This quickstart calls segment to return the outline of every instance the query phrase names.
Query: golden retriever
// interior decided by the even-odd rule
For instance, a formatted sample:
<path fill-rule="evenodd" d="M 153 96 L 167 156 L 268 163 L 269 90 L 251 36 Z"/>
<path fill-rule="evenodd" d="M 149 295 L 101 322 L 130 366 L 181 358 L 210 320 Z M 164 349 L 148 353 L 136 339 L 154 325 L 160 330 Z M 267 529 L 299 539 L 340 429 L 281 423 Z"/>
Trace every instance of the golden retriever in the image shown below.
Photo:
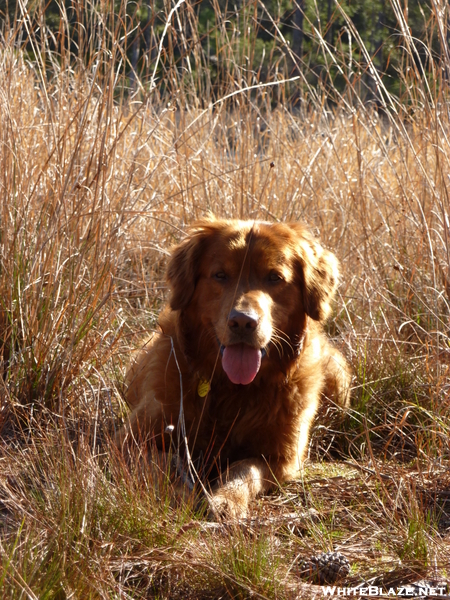
<path fill-rule="evenodd" d="M 150 436 L 160 450 L 168 450 L 171 443 L 170 430 L 181 428 L 191 465 L 200 459 L 205 473 L 216 473 L 209 502 L 212 515 L 246 516 L 250 500 L 279 483 L 297 477 L 307 450 L 310 430 L 322 397 L 326 396 L 343 406 L 348 406 L 350 377 L 346 360 L 327 340 L 322 330 L 338 281 L 338 262 L 335 256 L 319 244 L 302 224 L 210 219 L 201 220 L 191 228 L 188 235 L 173 251 L 168 265 L 167 278 L 171 291 L 170 302 L 159 318 L 161 333 L 155 333 L 138 355 L 128 372 L 126 400 L 132 409 L 129 424 L 118 433 L 119 447 L 136 440 L 139 445 Z"/>

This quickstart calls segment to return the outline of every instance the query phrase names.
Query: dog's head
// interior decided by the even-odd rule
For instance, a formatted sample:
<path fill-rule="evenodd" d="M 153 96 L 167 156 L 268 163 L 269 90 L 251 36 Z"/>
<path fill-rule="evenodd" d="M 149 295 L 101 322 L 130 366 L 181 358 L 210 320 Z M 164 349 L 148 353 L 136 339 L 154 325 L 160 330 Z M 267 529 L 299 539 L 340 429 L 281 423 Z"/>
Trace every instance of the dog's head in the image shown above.
<path fill-rule="evenodd" d="M 326 319 L 338 280 L 338 263 L 336 257 L 320 245 L 300 223 L 272 224 L 249 221 L 224 221 L 211 219 L 202 221 L 193 226 L 185 240 L 174 249 L 168 268 L 168 279 L 172 294 L 170 302 L 172 310 L 180 311 L 179 316 L 186 339 L 185 346 L 191 359 L 195 356 L 201 360 L 207 352 L 221 351 L 223 368 L 231 381 L 237 384 L 248 384 L 255 378 L 261 366 L 274 357 L 292 360 L 297 354 L 303 338 L 307 316 L 318 321 Z"/>

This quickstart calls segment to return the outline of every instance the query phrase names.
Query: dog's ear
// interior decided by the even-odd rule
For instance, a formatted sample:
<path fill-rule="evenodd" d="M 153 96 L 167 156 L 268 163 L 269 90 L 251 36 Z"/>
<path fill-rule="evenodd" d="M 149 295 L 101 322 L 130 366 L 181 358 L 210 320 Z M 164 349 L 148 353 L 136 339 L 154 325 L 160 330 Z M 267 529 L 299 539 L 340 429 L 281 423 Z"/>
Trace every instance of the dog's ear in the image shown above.
<path fill-rule="evenodd" d="M 305 312 L 314 320 L 321 321 L 326 319 L 331 309 L 330 303 L 334 296 L 339 281 L 339 264 L 335 255 L 322 247 L 319 243 L 302 225 L 296 224 L 294 228 L 298 234 L 297 243 L 297 266 L 299 279 L 302 289 Z"/>
<path fill-rule="evenodd" d="M 173 250 L 168 264 L 167 273 L 167 280 L 171 289 L 170 305 L 173 311 L 186 308 L 191 300 L 194 293 L 199 274 L 201 258 L 205 249 L 208 236 L 207 228 L 199 224 L 191 229 L 188 236 Z"/>

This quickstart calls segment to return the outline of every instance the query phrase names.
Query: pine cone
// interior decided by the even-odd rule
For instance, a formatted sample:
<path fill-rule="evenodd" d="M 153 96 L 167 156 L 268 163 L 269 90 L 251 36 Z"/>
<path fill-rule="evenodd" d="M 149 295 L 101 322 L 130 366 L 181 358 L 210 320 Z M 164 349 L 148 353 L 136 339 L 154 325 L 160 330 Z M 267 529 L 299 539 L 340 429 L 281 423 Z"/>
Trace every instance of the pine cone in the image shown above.
<path fill-rule="evenodd" d="M 309 557 L 301 562 L 300 566 L 301 576 L 307 578 L 314 583 L 323 584 L 331 584 L 345 577 L 350 572 L 350 564 L 345 556 L 338 552 L 329 552 L 318 555 Z"/>

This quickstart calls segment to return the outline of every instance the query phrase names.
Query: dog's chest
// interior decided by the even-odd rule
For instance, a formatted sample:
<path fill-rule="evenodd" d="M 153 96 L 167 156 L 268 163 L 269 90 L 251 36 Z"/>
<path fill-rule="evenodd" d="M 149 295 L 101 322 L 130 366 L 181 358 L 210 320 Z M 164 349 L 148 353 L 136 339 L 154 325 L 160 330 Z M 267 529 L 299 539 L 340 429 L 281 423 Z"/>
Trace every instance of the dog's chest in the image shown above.
<path fill-rule="evenodd" d="M 286 390 L 279 386 L 251 389 L 242 386 L 233 390 L 211 390 L 208 397 L 198 423 L 201 434 L 198 438 L 206 440 L 213 444 L 215 452 L 220 452 L 221 457 L 233 460 L 235 456 L 249 456 L 275 454 L 280 453 L 294 430 L 298 430 L 298 418 L 297 403 L 286 394 Z"/>

